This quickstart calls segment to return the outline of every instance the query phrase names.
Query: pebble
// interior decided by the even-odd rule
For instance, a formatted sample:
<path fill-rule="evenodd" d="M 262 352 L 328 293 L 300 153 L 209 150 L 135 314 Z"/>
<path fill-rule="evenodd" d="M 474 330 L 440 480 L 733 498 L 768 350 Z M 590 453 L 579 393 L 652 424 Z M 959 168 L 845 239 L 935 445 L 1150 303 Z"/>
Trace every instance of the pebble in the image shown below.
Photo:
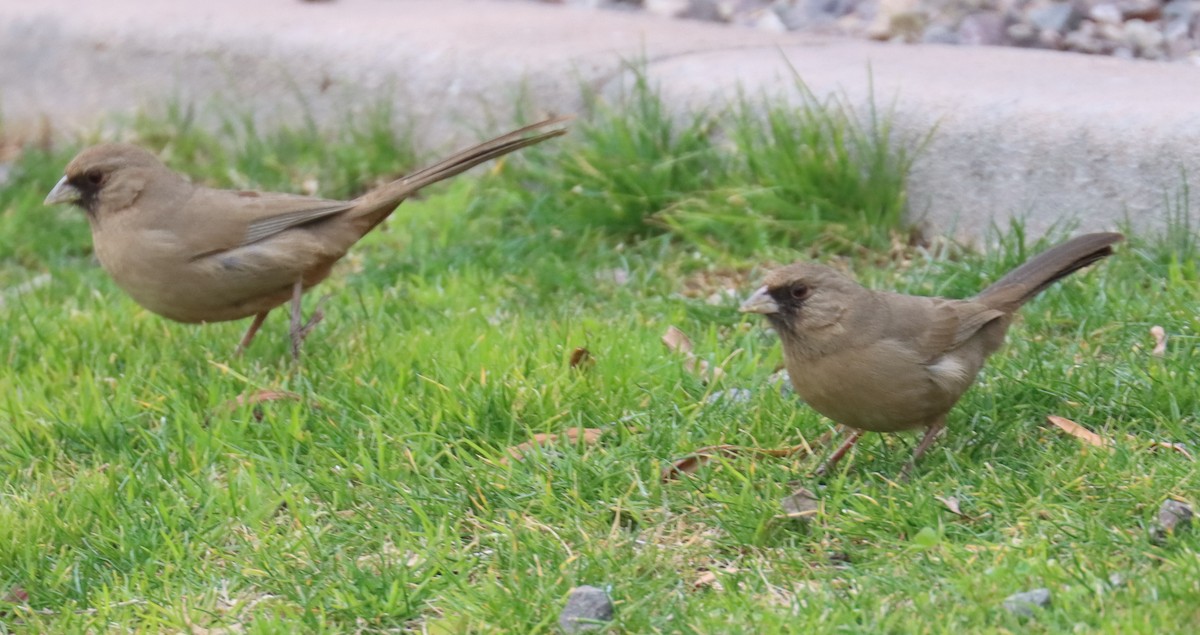
<path fill-rule="evenodd" d="M 1159 527 L 1169 533 L 1177 533 L 1185 530 L 1190 527 L 1194 514 L 1193 510 L 1188 504 L 1168 498 L 1160 507 L 1157 519 Z"/>
<path fill-rule="evenodd" d="M 614 612 L 613 606 L 607 592 L 603 589 L 585 584 L 572 590 L 565 606 L 559 617 L 559 625 L 563 632 L 571 634 L 600 629 L 612 620 Z"/>
<path fill-rule="evenodd" d="M 1077 28 L 1083 16 L 1078 10 L 1074 3 L 1056 3 L 1030 11 L 1027 15 L 1029 21 L 1039 29 L 1043 31 L 1068 32 Z"/>
<path fill-rule="evenodd" d="M 1003 605 L 1006 610 L 1015 615 L 1026 617 L 1033 617 L 1035 609 L 1049 607 L 1051 600 L 1051 595 L 1049 590 L 1045 588 L 1039 588 L 1030 591 L 1015 593 L 1004 600 Z"/>
<path fill-rule="evenodd" d="M 749 402 L 752 398 L 752 393 L 749 389 L 734 388 L 717 391 L 709 395 L 705 400 L 705 404 L 715 404 L 719 403 L 728 404 L 737 404 Z"/>

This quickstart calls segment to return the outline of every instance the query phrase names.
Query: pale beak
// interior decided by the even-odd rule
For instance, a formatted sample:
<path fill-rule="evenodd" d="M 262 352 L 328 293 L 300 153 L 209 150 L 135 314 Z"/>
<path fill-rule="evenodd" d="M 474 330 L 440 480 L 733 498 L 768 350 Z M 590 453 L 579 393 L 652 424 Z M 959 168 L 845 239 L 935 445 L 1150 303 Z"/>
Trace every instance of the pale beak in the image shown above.
<path fill-rule="evenodd" d="M 81 199 L 81 193 L 76 187 L 69 183 L 65 175 L 49 193 L 44 200 L 44 205 L 51 205 L 67 203 L 78 203 Z"/>
<path fill-rule="evenodd" d="M 780 308 L 775 299 L 771 297 L 767 285 L 760 288 L 740 306 L 739 311 L 744 312 L 767 314 L 779 313 Z"/>

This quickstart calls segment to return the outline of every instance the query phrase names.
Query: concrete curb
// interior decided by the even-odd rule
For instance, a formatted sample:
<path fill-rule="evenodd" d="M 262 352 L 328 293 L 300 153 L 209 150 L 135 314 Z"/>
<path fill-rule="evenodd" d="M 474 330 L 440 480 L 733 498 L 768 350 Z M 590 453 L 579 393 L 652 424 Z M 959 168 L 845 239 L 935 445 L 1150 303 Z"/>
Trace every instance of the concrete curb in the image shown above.
<path fill-rule="evenodd" d="M 1198 184 L 1200 153 L 1200 68 L 1025 50 L 928 46 L 901 46 L 776 34 L 635 14 L 590 11 L 518 1 L 482 0 L 342 0 L 320 4 L 286 0 L 175 2 L 168 0 L 113 0 L 98 4 L 71 0 L 0 0 L 0 108 L 7 128 L 38 125 L 44 116 L 60 130 L 91 126 L 169 99 L 202 105 L 223 101 L 272 121 L 305 114 L 326 125 L 385 98 L 422 123 L 422 142 L 444 149 L 469 132 L 490 133 L 509 124 L 520 98 L 540 111 L 571 112 L 579 109 L 579 82 L 606 87 L 622 77 L 622 60 L 645 57 L 651 77 L 679 105 L 731 97 L 738 88 L 795 95 L 790 63 L 816 94 L 840 93 L 855 107 L 866 106 L 872 82 L 877 106 L 891 109 L 896 133 L 915 139 L 938 127 L 910 182 L 913 215 L 926 218 L 936 231 L 976 237 L 1015 215 L 1025 217 L 1033 233 L 1073 217 L 1083 229 L 1111 227 L 1127 218 L 1147 227 L 1162 227 L 1165 197 Z"/>

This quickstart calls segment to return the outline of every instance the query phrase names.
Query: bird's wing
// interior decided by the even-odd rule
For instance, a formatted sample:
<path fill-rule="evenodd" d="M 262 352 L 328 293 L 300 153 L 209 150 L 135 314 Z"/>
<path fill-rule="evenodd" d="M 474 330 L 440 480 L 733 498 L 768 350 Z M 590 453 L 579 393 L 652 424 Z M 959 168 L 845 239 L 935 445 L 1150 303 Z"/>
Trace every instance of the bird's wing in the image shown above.
<path fill-rule="evenodd" d="M 286 194 L 198 189 L 178 215 L 177 220 L 186 224 L 183 228 L 191 252 L 190 257 L 194 260 L 265 240 L 289 229 L 340 214 L 353 207 L 352 203 Z"/>
<path fill-rule="evenodd" d="M 892 314 L 887 321 L 887 336 L 911 342 L 920 357 L 932 363 L 946 353 L 957 348 L 990 322 L 1005 315 L 1002 311 L 992 309 L 981 303 L 969 301 L 895 294 L 888 294 L 888 302 Z"/>
<path fill-rule="evenodd" d="M 291 228 L 341 213 L 354 206 L 350 203 L 338 201 L 329 201 L 297 197 L 296 200 L 282 200 L 269 202 L 264 209 L 267 214 L 251 222 L 247 228 L 241 244 L 245 245 L 257 242 Z"/>

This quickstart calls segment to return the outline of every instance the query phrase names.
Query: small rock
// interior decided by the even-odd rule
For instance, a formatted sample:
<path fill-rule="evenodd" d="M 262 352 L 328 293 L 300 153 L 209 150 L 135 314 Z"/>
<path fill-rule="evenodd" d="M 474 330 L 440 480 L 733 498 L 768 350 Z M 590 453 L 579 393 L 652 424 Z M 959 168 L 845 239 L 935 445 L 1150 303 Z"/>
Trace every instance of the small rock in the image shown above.
<path fill-rule="evenodd" d="M 960 43 L 966 45 L 975 45 L 992 46 L 1004 43 L 1005 37 L 1005 26 L 1003 16 L 993 13 L 977 13 L 966 17 L 959 25 L 957 34 Z"/>
<path fill-rule="evenodd" d="M 1073 3 L 1055 3 L 1028 12 L 1028 19 L 1040 30 L 1049 30 L 1061 33 L 1066 33 L 1077 28 L 1084 16 Z"/>
<path fill-rule="evenodd" d="M 1030 591 L 1015 593 L 1004 600 L 1003 605 L 1006 610 L 1015 615 L 1026 617 L 1033 617 L 1035 609 L 1048 607 L 1052 598 L 1049 590 L 1045 588 L 1038 588 Z"/>
<path fill-rule="evenodd" d="M 788 31 L 788 27 L 776 12 L 772 11 L 766 11 L 754 21 L 754 27 L 760 30 L 779 33 Z"/>
<path fill-rule="evenodd" d="M 1126 21 L 1134 19 L 1139 19 L 1145 21 L 1156 21 L 1161 18 L 1163 9 L 1160 0 L 1121 0 L 1118 4 L 1118 8 L 1121 10 L 1122 16 Z"/>
<path fill-rule="evenodd" d="M 1108 581 L 1111 586 L 1115 588 L 1121 587 L 1125 585 L 1126 581 L 1125 577 L 1122 573 L 1118 572 L 1114 572 L 1108 577 Z"/>
<path fill-rule="evenodd" d="M 721 390 L 713 393 L 708 396 L 705 401 L 706 404 L 714 404 L 721 402 L 728 404 L 736 404 L 749 402 L 752 397 L 752 393 L 749 389 L 734 388 L 726 390 Z"/>
<path fill-rule="evenodd" d="M 717 0 L 689 0 L 687 8 L 676 15 L 682 17 L 713 22 L 728 22 L 732 12 L 728 3 Z"/>
<path fill-rule="evenodd" d="M 1140 19 L 1130 19 L 1124 25 L 1125 42 L 1141 57 L 1155 58 L 1162 55 L 1165 40 L 1164 36 L 1157 26 Z"/>
<path fill-rule="evenodd" d="M 1164 19 L 1169 20 L 1184 17 L 1190 17 L 1198 7 L 1193 6 L 1193 0 L 1172 0 L 1164 5 L 1162 9 L 1162 14 Z"/>
<path fill-rule="evenodd" d="M 1088 53 L 1093 54 L 1102 53 L 1104 49 L 1104 44 L 1096 34 L 1096 23 L 1085 20 L 1077 30 L 1068 33 L 1067 36 L 1062 38 L 1062 46 L 1068 50 L 1075 50 L 1080 53 Z"/>
<path fill-rule="evenodd" d="M 932 24 L 927 28 L 922 36 L 922 43 L 945 44 L 959 44 L 959 38 L 956 32 L 946 25 L 940 24 Z"/>
<path fill-rule="evenodd" d="M 1112 24 L 1106 23 L 1095 23 L 1095 33 L 1099 38 L 1116 42 L 1121 42 L 1125 40 L 1125 35 L 1123 23 Z"/>
<path fill-rule="evenodd" d="M 687 10 L 689 4 L 688 0 L 644 0 L 643 7 L 647 12 L 658 15 L 673 17 L 678 15 Z"/>
<path fill-rule="evenodd" d="M 603 589 L 587 585 L 583 585 L 572 590 L 559 619 L 559 626 L 566 633 L 572 634 L 602 628 L 606 622 L 611 622 L 613 615 L 613 606 L 607 592 Z"/>
<path fill-rule="evenodd" d="M 1064 35 L 1058 31 L 1044 30 L 1038 33 L 1037 41 L 1037 45 L 1042 48 L 1053 49 L 1059 49 L 1063 48 L 1064 39 Z"/>
<path fill-rule="evenodd" d="M 1119 24 L 1122 20 L 1121 12 L 1116 5 L 1107 3 L 1095 5 L 1089 10 L 1088 15 L 1091 19 L 1098 23 L 1111 24 Z"/>
<path fill-rule="evenodd" d="M 1038 32 L 1035 26 L 1028 23 L 1018 22 L 1007 27 L 1006 32 L 1007 37 L 1014 45 L 1027 47 L 1034 45 L 1038 39 Z"/>
<path fill-rule="evenodd" d="M 12 164 L 8 163 L 0 162 L 0 188 L 4 187 L 10 180 L 12 173 Z"/>
<path fill-rule="evenodd" d="M 767 381 L 772 384 L 778 384 L 781 396 L 788 397 L 794 394 L 794 388 L 790 379 L 790 375 L 786 369 L 782 369 L 771 376 Z"/>
<path fill-rule="evenodd" d="M 1188 504 L 1168 498 L 1160 507 L 1157 519 L 1159 527 L 1168 533 L 1177 533 L 1189 529 L 1194 514 L 1192 509 Z"/>
<path fill-rule="evenodd" d="M 918 0 L 880 0 L 874 22 L 868 27 L 866 35 L 872 39 L 883 40 L 901 39 L 907 41 L 917 41 L 924 29 L 927 19 Z"/>

